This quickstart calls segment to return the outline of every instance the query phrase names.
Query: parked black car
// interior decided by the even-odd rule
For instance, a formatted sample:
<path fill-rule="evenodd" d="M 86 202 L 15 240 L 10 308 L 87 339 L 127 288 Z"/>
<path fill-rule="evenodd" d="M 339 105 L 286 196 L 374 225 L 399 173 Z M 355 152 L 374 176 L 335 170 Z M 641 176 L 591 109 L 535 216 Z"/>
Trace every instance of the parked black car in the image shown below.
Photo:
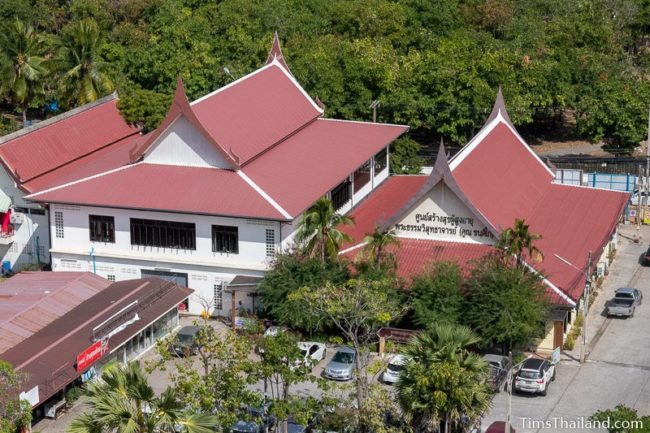
<path fill-rule="evenodd" d="M 641 262 L 643 266 L 650 266 L 650 245 L 647 250 L 644 254 L 642 258 Z"/>
<path fill-rule="evenodd" d="M 177 356 L 188 356 L 196 354 L 198 351 L 198 344 L 196 341 L 196 335 L 200 329 L 196 326 L 184 326 L 179 330 L 171 344 L 170 351 Z"/>

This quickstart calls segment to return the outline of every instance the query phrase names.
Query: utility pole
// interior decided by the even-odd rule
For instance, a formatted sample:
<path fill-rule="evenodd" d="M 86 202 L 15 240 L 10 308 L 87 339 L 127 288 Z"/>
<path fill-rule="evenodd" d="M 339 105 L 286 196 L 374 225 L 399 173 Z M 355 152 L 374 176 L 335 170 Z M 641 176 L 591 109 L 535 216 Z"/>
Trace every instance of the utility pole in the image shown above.
<path fill-rule="evenodd" d="M 593 252 L 589 251 L 585 286 L 583 309 L 583 324 L 582 343 L 580 357 L 580 362 L 585 364 L 586 358 L 587 334 L 588 317 L 590 296 L 591 275 L 592 259 L 592 253 Z"/>
<path fill-rule="evenodd" d="M 643 181 L 642 174 L 642 167 L 640 164 L 638 169 L 637 188 L 637 213 L 636 218 L 637 222 L 635 242 L 639 242 L 641 238 L 640 229 L 641 218 L 642 206 L 642 185 Z"/>
<path fill-rule="evenodd" d="M 508 355 L 510 368 L 509 368 L 507 376 L 507 390 L 508 394 L 507 403 L 507 416 L 505 429 L 505 433 L 511 433 L 511 428 L 512 406 L 512 396 L 513 376 L 512 371 L 514 367 L 512 364 L 512 351 L 509 351 Z"/>
<path fill-rule="evenodd" d="M 643 203 L 644 214 L 647 209 L 649 197 L 648 196 L 650 193 L 650 107 L 649 109 L 648 126 L 646 146 L 647 144 L 647 150 L 646 167 L 644 187 Z M 641 200 L 641 197 L 638 198 Z"/>
<path fill-rule="evenodd" d="M 377 109 L 380 105 L 380 104 L 379 100 L 373 100 L 369 107 L 371 110 L 372 108 L 373 118 L 373 123 L 376 123 L 377 113 Z"/>

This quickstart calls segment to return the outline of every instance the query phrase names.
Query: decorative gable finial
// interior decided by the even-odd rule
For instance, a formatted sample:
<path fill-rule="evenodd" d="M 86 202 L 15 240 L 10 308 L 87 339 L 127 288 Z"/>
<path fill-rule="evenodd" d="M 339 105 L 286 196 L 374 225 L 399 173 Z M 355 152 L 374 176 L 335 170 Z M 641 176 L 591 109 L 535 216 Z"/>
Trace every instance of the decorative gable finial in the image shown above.
<path fill-rule="evenodd" d="M 184 86 L 184 84 L 180 72 L 177 76 L 175 93 L 174 94 L 173 100 L 173 104 L 179 102 L 189 103 Z"/>
<path fill-rule="evenodd" d="M 291 73 L 291 72 L 286 62 L 281 49 L 279 38 L 277 31 L 274 34 L 272 45 L 264 65 L 267 65 L 271 63 L 275 60 L 284 67 L 287 72 Z"/>
<path fill-rule="evenodd" d="M 443 139 L 441 137 L 440 144 L 434 165 L 433 171 L 438 172 L 441 176 L 445 177 L 446 174 L 451 174 L 451 172 L 448 161 L 448 156 L 445 148 Z"/>
<path fill-rule="evenodd" d="M 509 116 L 506 108 L 501 86 L 499 85 L 495 101 L 491 112 L 485 123 L 485 125 L 489 124 L 493 120 L 500 114 L 503 119 L 512 126 L 512 122 Z"/>

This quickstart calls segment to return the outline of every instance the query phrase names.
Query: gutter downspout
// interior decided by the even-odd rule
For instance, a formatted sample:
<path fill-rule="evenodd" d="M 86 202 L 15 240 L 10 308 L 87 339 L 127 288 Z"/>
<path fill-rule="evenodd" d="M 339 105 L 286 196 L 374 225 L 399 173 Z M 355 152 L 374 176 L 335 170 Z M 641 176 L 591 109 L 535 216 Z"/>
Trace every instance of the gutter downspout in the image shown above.
<path fill-rule="evenodd" d="M 89 255 L 92 261 L 93 273 L 96 274 L 96 260 L 94 251 L 94 247 L 91 247 L 89 253 Z"/>

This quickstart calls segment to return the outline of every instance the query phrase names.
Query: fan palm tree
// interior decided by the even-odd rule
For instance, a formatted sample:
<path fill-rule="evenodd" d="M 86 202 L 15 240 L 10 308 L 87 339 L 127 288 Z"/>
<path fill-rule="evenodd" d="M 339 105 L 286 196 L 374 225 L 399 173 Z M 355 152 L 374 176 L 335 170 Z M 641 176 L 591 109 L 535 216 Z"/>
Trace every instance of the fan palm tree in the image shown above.
<path fill-rule="evenodd" d="M 507 255 L 515 255 L 517 267 L 523 267 L 523 253 L 526 251 L 529 257 L 537 261 L 541 261 L 544 257 L 542 253 L 533 243 L 542 238 L 540 235 L 530 233 L 528 224 L 526 224 L 524 219 L 515 219 L 514 226 L 503 231 L 497 245 L 498 247 L 503 249 Z"/>
<path fill-rule="evenodd" d="M 156 396 L 138 362 L 130 362 L 124 366 L 112 363 L 105 366 L 100 380 L 90 383 L 86 391 L 86 398 L 89 410 L 72 421 L 66 432 L 71 433 L 100 433 L 105 432 L 132 433 L 176 432 L 179 428 L 188 433 L 211 433 L 218 423 L 215 416 L 202 413 L 194 413 L 184 410 L 183 405 L 178 401 L 172 388 L 167 388 L 160 396 Z"/>
<path fill-rule="evenodd" d="M 339 226 L 353 224 L 353 219 L 347 216 L 336 213 L 331 202 L 328 198 L 323 197 L 316 202 L 303 214 L 296 232 L 296 241 L 303 246 L 305 252 L 311 257 L 319 256 L 324 262 L 327 257 L 334 258 L 338 253 L 341 245 L 345 242 L 351 242 L 352 240 L 350 236 L 338 230 Z"/>
<path fill-rule="evenodd" d="M 43 92 L 43 78 L 48 71 L 43 55 L 45 51 L 45 40 L 35 32 L 33 28 L 18 19 L 7 26 L 0 34 L 0 89 L 22 110 L 23 127 L 27 122 L 27 109 L 32 101 Z"/>
<path fill-rule="evenodd" d="M 386 229 L 376 226 L 373 232 L 367 234 L 364 238 L 364 253 L 368 255 L 368 260 L 372 262 L 377 266 L 381 265 L 386 253 L 387 248 L 392 245 L 399 246 L 400 244 L 399 240 L 396 235 L 396 231 L 393 229 Z"/>
<path fill-rule="evenodd" d="M 62 86 L 64 93 L 69 100 L 80 105 L 94 101 L 103 95 L 114 90 L 114 84 L 105 71 L 110 64 L 100 60 L 99 52 L 102 42 L 100 31 L 95 21 L 91 19 L 84 19 L 74 24 L 62 33 L 55 62 L 56 68 L 62 75 Z"/>
<path fill-rule="evenodd" d="M 442 424 L 446 433 L 461 430 L 463 419 L 476 419 L 490 404 L 489 389 L 486 383 L 488 368 L 486 363 L 477 355 L 468 350 L 479 342 L 478 337 L 467 327 L 446 323 L 433 325 L 427 332 L 416 335 L 406 347 L 404 353 L 409 359 L 397 383 L 397 400 L 408 421 L 415 432 L 437 432 Z"/>

